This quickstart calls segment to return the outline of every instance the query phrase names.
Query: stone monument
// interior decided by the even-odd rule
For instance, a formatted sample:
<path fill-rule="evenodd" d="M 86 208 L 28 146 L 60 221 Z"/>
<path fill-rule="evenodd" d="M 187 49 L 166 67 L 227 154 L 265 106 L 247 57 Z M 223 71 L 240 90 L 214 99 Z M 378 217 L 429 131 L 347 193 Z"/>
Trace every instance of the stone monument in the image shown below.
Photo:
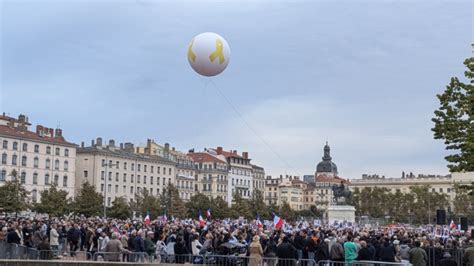
<path fill-rule="evenodd" d="M 352 193 L 345 185 L 341 180 L 341 184 L 339 185 L 334 184 L 332 188 L 333 194 L 333 199 L 332 204 L 328 207 L 327 212 L 328 220 L 329 224 L 339 223 L 355 223 L 355 207 L 347 204 L 346 201 L 352 198 Z"/>

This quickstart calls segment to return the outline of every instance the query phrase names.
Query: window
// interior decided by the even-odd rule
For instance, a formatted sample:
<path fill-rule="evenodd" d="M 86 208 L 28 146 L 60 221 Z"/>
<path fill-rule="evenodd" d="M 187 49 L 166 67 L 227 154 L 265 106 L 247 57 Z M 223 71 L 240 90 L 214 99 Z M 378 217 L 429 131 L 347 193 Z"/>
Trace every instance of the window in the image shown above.
<path fill-rule="evenodd" d="M 119 186 L 117 185 L 115 185 L 115 193 L 118 193 L 118 190 Z"/>
<path fill-rule="evenodd" d="M 105 167 L 106 164 L 105 159 L 102 159 L 102 167 Z"/>
<path fill-rule="evenodd" d="M 123 169 L 127 170 L 127 162 L 124 162 L 123 165 Z"/>
<path fill-rule="evenodd" d="M 123 175 L 123 182 L 126 182 L 127 178 L 127 174 L 125 172 Z"/>
<path fill-rule="evenodd" d="M 65 175 L 63 178 L 63 187 L 67 187 L 68 185 L 68 177 Z"/>
<path fill-rule="evenodd" d="M 131 186 L 130 189 L 130 194 L 133 194 L 134 188 L 133 190 L 133 186 Z"/>
<path fill-rule="evenodd" d="M 7 164 L 7 155 L 8 154 L 4 153 L 2 155 L 2 164 Z"/>
<path fill-rule="evenodd" d="M 33 175 L 33 184 L 36 185 L 37 185 L 38 173 L 35 172 Z"/>
<path fill-rule="evenodd" d="M 35 157 L 34 160 L 34 168 L 38 168 L 39 162 L 39 161 L 38 157 Z"/>
<path fill-rule="evenodd" d="M 160 183 L 160 177 L 157 177 L 157 182 L 156 182 L 158 186 Z"/>
<path fill-rule="evenodd" d="M 55 160 L 55 165 L 54 166 L 55 170 L 59 170 L 59 160 Z"/>
<path fill-rule="evenodd" d="M 58 156 L 60 155 L 60 148 L 56 148 L 55 151 L 55 155 Z"/>
<path fill-rule="evenodd" d="M 163 183 L 162 181 L 163 187 L 166 183 L 166 179 L 164 178 L 162 179 Z"/>
<path fill-rule="evenodd" d="M 146 184 L 147 182 L 147 178 L 145 175 L 143 178 L 143 183 Z"/>
<path fill-rule="evenodd" d="M 32 191 L 32 202 L 35 203 L 37 202 L 37 190 L 35 189 L 33 190 Z"/>
<path fill-rule="evenodd" d="M 171 175 L 172 170 L 173 169 L 169 168 L 169 175 Z"/>
<path fill-rule="evenodd" d="M 66 149 L 64 151 L 64 156 L 67 157 L 69 156 L 69 151 L 70 150 Z"/>
<path fill-rule="evenodd" d="M 28 144 L 27 143 L 23 143 L 22 146 L 22 151 L 23 151 L 27 152 L 28 148 Z"/>
<path fill-rule="evenodd" d="M 116 166 L 115 164 L 117 170 L 118 168 L 119 170 L 119 161 L 116 161 Z"/>
<path fill-rule="evenodd" d="M 83 177 L 86 178 L 88 177 L 88 172 L 86 169 L 83 173 Z"/>
<path fill-rule="evenodd" d="M 50 177 L 49 174 L 45 174 L 45 179 L 44 183 L 45 185 L 49 185 L 50 183 L 50 179 L 49 181 Z"/>
<path fill-rule="evenodd" d="M 160 167 L 157 167 L 157 173 L 160 174 Z"/>
<path fill-rule="evenodd" d="M 25 184 L 26 182 L 26 172 L 22 172 L 20 178 L 20 180 L 21 184 Z"/>
<path fill-rule="evenodd" d="M 150 179 L 150 184 L 154 185 L 153 184 L 153 176 L 151 176 Z"/>
<path fill-rule="evenodd" d="M 109 196 L 107 199 L 107 206 L 110 206 L 111 204 L 111 199 Z"/>
<path fill-rule="evenodd" d="M 12 165 L 17 165 L 17 155 L 13 155 L 12 158 Z"/>
<path fill-rule="evenodd" d="M 3 142 L 3 146 L 2 144 L 3 149 L 7 149 L 8 147 L 8 142 L 9 141 L 5 140 Z"/>
<path fill-rule="evenodd" d="M 141 182 L 140 177 L 140 175 L 137 175 L 137 183 L 140 183 Z"/>
<path fill-rule="evenodd" d="M 0 173 L 0 182 L 5 182 L 6 178 L 6 171 L 4 168 Z"/>
<path fill-rule="evenodd" d="M 101 192 L 104 192 L 104 184 L 101 184 Z"/>
<path fill-rule="evenodd" d="M 59 178 L 60 177 L 56 174 L 54 177 L 54 185 L 57 186 L 58 186 Z"/>
<path fill-rule="evenodd" d="M 144 172 L 147 172 L 147 165 L 144 165 Z"/>
<path fill-rule="evenodd" d="M 118 182 L 119 182 L 119 175 L 118 171 L 115 175 L 115 181 Z"/>
<path fill-rule="evenodd" d="M 112 172 L 108 172 L 108 180 L 111 181 L 112 181 Z"/>
<path fill-rule="evenodd" d="M 131 183 L 134 183 L 134 174 L 131 174 Z"/>
<path fill-rule="evenodd" d="M 66 161 L 68 160 L 64 161 L 64 166 L 63 164 L 64 171 L 68 171 L 68 161 Z"/>
<path fill-rule="evenodd" d="M 112 167 L 113 163 L 112 165 L 112 160 L 109 160 L 108 165 L 108 167 Z"/>
<path fill-rule="evenodd" d="M 18 150 L 18 142 L 13 142 L 13 150 Z"/>
<path fill-rule="evenodd" d="M 447 193 L 450 193 L 451 191 L 451 189 L 449 188 L 447 188 Z"/>
<path fill-rule="evenodd" d="M 156 193 L 158 196 L 160 192 L 159 188 L 157 188 Z"/>
<path fill-rule="evenodd" d="M 138 164 L 137 167 L 137 171 L 139 171 L 140 173 L 141 169 L 141 164 Z"/>
<path fill-rule="evenodd" d="M 51 148 L 52 147 L 48 146 L 46 148 L 46 154 L 51 154 Z"/>
<path fill-rule="evenodd" d="M 126 192 L 126 186 L 123 186 L 123 190 L 122 191 L 124 195 Z"/>
<path fill-rule="evenodd" d="M 107 188 L 107 192 L 110 193 L 111 193 L 111 184 L 108 184 Z"/>
<path fill-rule="evenodd" d="M 167 168 L 163 167 L 163 174 L 166 174 L 166 169 Z"/>
<path fill-rule="evenodd" d="M 39 153 L 39 145 L 35 145 L 34 147 L 34 151 L 35 153 Z"/>
<path fill-rule="evenodd" d="M 439 192 L 442 193 L 443 193 L 443 188 L 439 188 Z"/>
<path fill-rule="evenodd" d="M 134 171 L 135 165 L 133 162 L 131 165 L 131 170 Z"/>
<path fill-rule="evenodd" d="M 150 170 L 152 174 L 154 171 L 154 166 L 150 166 Z"/>
<path fill-rule="evenodd" d="M 101 171 L 101 180 L 104 180 L 105 178 L 105 172 L 103 171 Z"/>

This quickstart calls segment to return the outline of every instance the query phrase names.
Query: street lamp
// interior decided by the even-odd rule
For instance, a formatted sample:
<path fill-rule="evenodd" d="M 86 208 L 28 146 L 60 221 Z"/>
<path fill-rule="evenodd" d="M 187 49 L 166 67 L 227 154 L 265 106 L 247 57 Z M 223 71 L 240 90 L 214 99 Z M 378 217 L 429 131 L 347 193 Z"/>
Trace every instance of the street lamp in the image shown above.
<path fill-rule="evenodd" d="M 107 181 L 109 177 L 108 176 L 108 167 L 112 167 L 118 165 L 116 164 L 112 164 L 112 163 L 107 161 L 107 157 L 105 161 L 105 164 L 102 165 L 105 166 L 105 172 L 104 176 L 105 182 L 104 186 L 103 211 L 103 218 L 105 219 L 107 218 L 106 214 L 107 204 L 107 195 L 106 197 L 108 187 L 107 186 Z"/>

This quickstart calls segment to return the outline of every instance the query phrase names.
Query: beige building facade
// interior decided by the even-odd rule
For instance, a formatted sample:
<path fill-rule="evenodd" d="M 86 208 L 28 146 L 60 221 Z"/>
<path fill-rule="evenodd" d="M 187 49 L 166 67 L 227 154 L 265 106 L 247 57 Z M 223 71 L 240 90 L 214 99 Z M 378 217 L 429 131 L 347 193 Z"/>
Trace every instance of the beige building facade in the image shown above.
<path fill-rule="evenodd" d="M 97 192 L 102 193 L 105 197 L 106 206 L 111 206 L 112 201 L 117 197 L 124 197 L 129 201 L 135 198 L 135 195 L 142 192 L 142 190 L 147 190 L 151 195 L 158 196 L 168 184 L 176 184 L 176 163 L 155 155 L 137 154 L 133 143 L 127 143 L 116 146 L 114 141 L 111 139 L 107 145 L 102 142 L 102 138 L 97 138 L 95 142 L 93 140 L 90 146 L 86 147 L 82 146 L 77 149 L 76 180 L 76 189 L 80 189 L 83 182 L 87 181 L 96 187 Z"/>
<path fill-rule="evenodd" d="M 10 174 L 16 170 L 18 180 L 23 184 L 26 190 L 30 192 L 30 199 L 32 203 L 40 202 L 40 192 L 49 188 L 52 184 L 56 185 L 58 189 L 66 191 L 72 199 L 75 195 L 75 178 L 76 144 L 66 141 L 60 129 L 47 128 L 40 125 L 36 125 L 36 131 L 30 131 L 30 124 L 26 116 L 20 114 L 18 118 L 12 118 L 4 114 L 0 116 L 0 152 L 1 156 L 0 171 L 0 186 L 6 181 L 11 181 L 14 177 Z"/>

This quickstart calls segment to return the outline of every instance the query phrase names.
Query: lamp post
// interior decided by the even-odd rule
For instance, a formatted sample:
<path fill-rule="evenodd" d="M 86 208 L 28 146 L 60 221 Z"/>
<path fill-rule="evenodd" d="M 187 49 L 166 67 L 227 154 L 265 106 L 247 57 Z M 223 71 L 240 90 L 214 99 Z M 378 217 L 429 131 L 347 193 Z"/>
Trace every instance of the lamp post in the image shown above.
<path fill-rule="evenodd" d="M 107 185 L 107 181 L 109 177 L 108 174 L 108 167 L 112 167 L 117 165 L 118 164 L 113 164 L 108 162 L 106 157 L 105 164 L 102 166 L 105 166 L 105 171 L 104 175 L 105 182 L 104 187 L 104 191 L 103 208 L 103 218 L 105 219 L 107 218 L 106 214 L 107 206 L 107 189 L 108 189 Z"/>

